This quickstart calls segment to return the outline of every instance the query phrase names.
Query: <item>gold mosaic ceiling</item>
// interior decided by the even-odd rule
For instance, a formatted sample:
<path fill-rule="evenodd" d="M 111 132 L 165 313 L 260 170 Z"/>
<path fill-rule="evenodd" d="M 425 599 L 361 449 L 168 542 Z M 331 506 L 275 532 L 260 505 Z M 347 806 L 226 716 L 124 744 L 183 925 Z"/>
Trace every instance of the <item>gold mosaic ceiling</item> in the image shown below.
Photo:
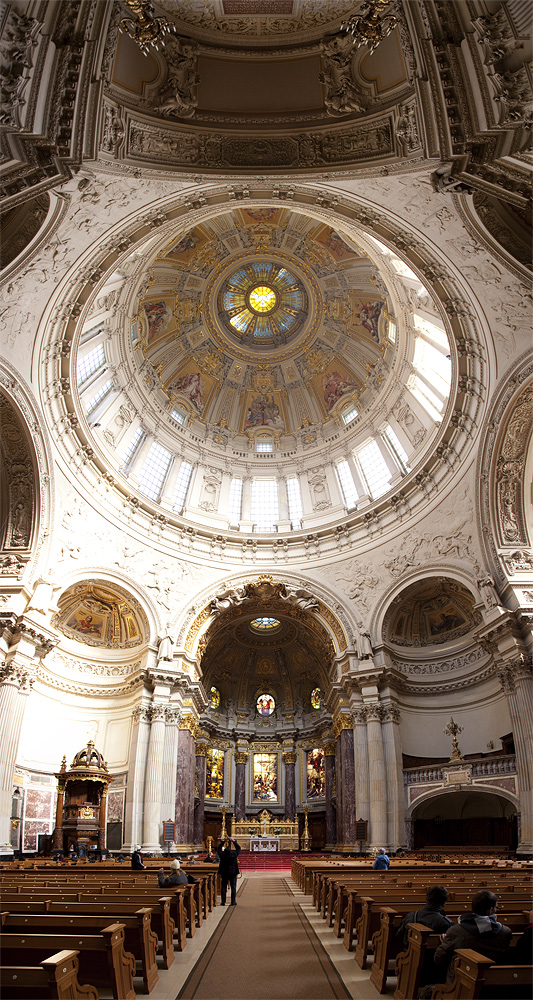
<path fill-rule="evenodd" d="M 199 224 L 166 243 L 152 264 L 149 283 L 137 305 L 137 345 L 149 367 L 149 388 L 157 387 L 168 410 L 176 407 L 187 415 L 249 437 L 261 427 L 283 436 L 339 417 L 349 404 L 359 409 L 368 404 L 367 386 L 372 382 L 372 399 L 376 391 L 376 366 L 387 371 L 393 359 L 393 347 L 386 336 L 389 311 L 384 285 L 371 259 L 361 247 L 328 225 L 287 208 L 247 206 L 234 209 Z"/>

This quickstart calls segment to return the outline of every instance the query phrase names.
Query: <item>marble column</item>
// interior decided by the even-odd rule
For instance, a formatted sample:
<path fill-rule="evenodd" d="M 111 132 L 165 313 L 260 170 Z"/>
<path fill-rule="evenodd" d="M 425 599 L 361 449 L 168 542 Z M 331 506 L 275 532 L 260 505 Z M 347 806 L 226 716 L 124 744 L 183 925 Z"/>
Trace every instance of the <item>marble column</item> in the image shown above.
<path fill-rule="evenodd" d="M 64 808 L 65 782 L 59 777 L 57 788 L 55 825 L 52 838 L 52 846 L 55 851 L 63 851 L 63 832 L 62 828 Z M 64 755 L 62 763 L 61 771 L 66 770 L 66 758 Z"/>
<path fill-rule="evenodd" d="M 516 659 L 513 663 L 508 663 L 500 673 L 500 680 L 508 703 L 513 732 L 520 808 L 519 841 L 516 854 L 533 855 L 533 680 L 531 673 L 521 659 Z"/>
<path fill-rule="evenodd" d="M 246 768 L 249 758 L 249 753 L 237 750 L 235 754 L 235 819 L 237 822 L 245 819 L 245 774 Z"/>
<path fill-rule="evenodd" d="M 335 807 L 333 801 L 333 796 L 335 776 L 335 744 L 328 742 L 324 744 L 325 762 L 325 783 L 326 815 L 325 819 L 326 825 L 326 848 L 333 850 L 337 842 L 336 821 Z"/>
<path fill-rule="evenodd" d="M 400 712 L 394 704 L 383 705 L 382 733 L 387 786 L 387 803 L 388 845 L 389 849 L 394 852 L 405 845 L 405 812 L 404 801 L 403 768 L 399 725 L 400 719 Z"/>
<path fill-rule="evenodd" d="M 379 703 L 366 705 L 368 751 L 369 761 L 370 811 L 370 849 L 388 848 L 387 827 L 387 787 L 381 722 L 383 709 Z"/>
<path fill-rule="evenodd" d="M 337 771 L 337 799 L 339 794 L 339 785 L 341 789 L 342 845 L 353 851 L 355 840 L 355 771 L 353 730 L 351 716 L 346 714 L 340 716 L 337 720 L 335 727 L 338 732 L 337 741 L 338 754 L 336 758 L 340 767 Z M 337 812 L 337 827 L 339 824 L 339 806 Z"/>
<path fill-rule="evenodd" d="M 150 729 L 151 714 L 150 705 L 140 705 L 135 708 L 132 714 L 132 726 L 129 755 L 125 810 L 125 823 L 123 837 L 123 851 L 130 853 L 134 850 L 136 845 L 142 843 L 143 796 L 145 780 L 147 752 Z"/>
<path fill-rule="evenodd" d="M 182 716 L 179 725 L 177 756 L 175 813 L 176 835 L 176 843 L 181 847 L 192 851 L 194 846 L 194 788 L 196 755 L 195 736 L 199 731 L 198 722 L 192 714 Z"/>
<path fill-rule="evenodd" d="M 343 791 L 341 778 L 342 774 L 341 749 L 341 742 L 336 738 L 335 747 L 335 766 L 336 788 L 336 821 L 337 845 L 340 849 L 344 843 L 343 830 L 343 814 L 342 807 Z"/>
<path fill-rule="evenodd" d="M 355 787 L 356 809 L 356 820 L 365 820 L 369 823 L 370 815 L 370 787 L 367 730 L 366 721 L 366 709 L 362 707 L 354 712 L 353 719 L 354 723 Z M 366 850 L 366 845 L 362 844 L 362 851 Z"/>
<path fill-rule="evenodd" d="M 33 656 L 35 649 L 35 644 L 25 653 L 21 651 L 11 657 L 0 670 L 0 716 L 2 723 L 0 730 L 0 759 L 1 763 L 0 798 L 0 855 L 12 855 L 13 851 L 10 842 L 10 823 L 14 772 L 24 714 L 33 682 Z"/>
<path fill-rule="evenodd" d="M 285 819 L 290 821 L 294 820 L 296 809 L 295 769 L 297 756 L 295 751 L 287 751 L 282 755 L 285 766 Z"/>
<path fill-rule="evenodd" d="M 194 825 L 194 843 L 195 847 L 201 847 L 203 842 L 204 835 L 205 813 L 206 768 L 206 763 L 207 745 L 202 742 L 197 742 L 196 747 L 195 788 Z"/>
<path fill-rule="evenodd" d="M 154 854 L 161 854 L 161 802 L 163 763 L 163 755 L 165 736 L 165 705 L 156 700 L 151 707 L 151 721 L 147 753 L 144 789 L 144 805 L 142 850 Z M 168 688 L 162 695 L 168 697 Z M 159 696 L 154 692 L 154 698 Z"/>
<path fill-rule="evenodd" d="M 174 820 L 176 792 L 176 769 L 178 729 L 180 714 L 179 708 L 172 706 L 167 706 L 165 713 L 165 737 L 163 753 L 163 760 L 161 794 L 161 823 Z"/>
<path fill-rule="evenodd" d="M 98 846 L 101 851 L 106 848 L 106 817 L 107 805 L 108 789 L 106 785 L 102 791 L 99 814 Z"/>

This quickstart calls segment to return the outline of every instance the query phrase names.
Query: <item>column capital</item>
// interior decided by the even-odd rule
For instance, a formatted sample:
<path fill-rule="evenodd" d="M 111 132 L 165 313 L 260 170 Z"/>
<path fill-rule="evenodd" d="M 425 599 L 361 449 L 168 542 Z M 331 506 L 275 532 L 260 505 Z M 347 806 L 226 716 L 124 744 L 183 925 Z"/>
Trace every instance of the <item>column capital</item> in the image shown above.
<path fill-rule="evenodd" d="M 205 757 L 209 748 L 205 742 L 200 741 L 196 743 L 196 757 Z"/>
<path fill-rule="evenodd" d="M 367 706 L 363 706 L 353 712 L 353 718 L 354 724 L 366 725 L 367 717 Z"/>
<path fill-rule="evenodd" d="M 323 743 L 325 757 L 335 757 L 335 743 L 330 741 Z"/>
<path fill-rule="evenodd" d="M 186 713 L 181 718 L 179 722 L 179 730 L 189 730 L 194 738 L 197 739 L 200 734 L 200 726 L 195 716 L 191 713 Z"/>
<path fill-rule="evenodd" d="M 295 764 L 297 759 L 297 755 L 295 751 L 287 751 L 282 754 L 282 759 L 285 764 Z"/>
<path fill-rule="evenodd" d="M 523 653 L 511 660 L 506 662 L 498 673 L 499 678 L 503 692 L 508 695 L 514 693 L 516 689 L 516 682 L 522 678 L 531 676 L 531 669 Z"/>
<path fill-rule="evenodd" d="M 337 740 L 341 732 L 348 729 L 353 730 L 353 721 L 350 713 L 341 713 L 333 720 L 333 733 L 335 740 Z"/>
<path fill-rule="evenodd" d="M 166 721 L 166 706 L 162 704 L 157 703 L 150 706 L 150 722 L 161 721 Z"/>
<path fill-rule="evenodd" d="M 384 710 L 382 705 L 378 703 L 374 703 L 369 705 L 365 706 L 366 712 L 366 717 L 367 721 L 373 721 L 382 722 L 384 717 Z"/>
<path fill-rule="evenodd" d="M 382 706 L 382 722 L 392 722 L 396 724 L 399 724 L 401 717 L 400 711 L 397 706 L 392 704 L 390 705 Z"/>
<path fill-rule="evenodd" d="M 235 753 L 235 764 L 246 764 L 249 759 L 249 754 L 246 752 L 237 750 Z"/>
<path fill-rule="evenodd" d="M 151 720 L 151 707 L 144 705 L 139 705 L 134 708 L 132 714 L 132 720 L 134 725 L 137 725 L 141 722 L 149 723 Z"/>
<path fill-rule="evenodd" d="M 0 668 L 0 684 L 8 684 L 18 688 L 22 694 L 29 694 L 33 686 L 35 679 L 34 671 L 28 668 L 28 663 L 20 664 L 14 659 Z"/>
<path fill-rule="evenodd" d="M 167 705 L 165 708 L 165 720 L 168 725 L 178 725 L 180 718 L 181 714 L 179 708 L 172 707 Z"/>

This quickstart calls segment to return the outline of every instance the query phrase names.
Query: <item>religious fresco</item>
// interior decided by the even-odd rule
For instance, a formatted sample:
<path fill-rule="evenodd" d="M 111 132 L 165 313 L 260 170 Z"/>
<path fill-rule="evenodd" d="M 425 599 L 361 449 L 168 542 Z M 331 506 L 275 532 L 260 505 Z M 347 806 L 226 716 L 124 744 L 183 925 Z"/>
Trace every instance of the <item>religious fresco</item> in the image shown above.
<path fill-rule="evenodd" d="M 272 801 L 277 801 L 278 797 L 278 754 L 274 753 L 253 753 L 253 802 Z"/>
<path fill-rule="evenodd" d="M 206 756 L 206 785 L 205 794 L 206 798 L 213 798 L 220 799 L 224 797 L 224 764 L 225 754 L 223 750 L 208 748 Z"/>
<path fill-rule="evenodd" d="M 179 396 L 184 397 L 200 415 L 203 410 L 216 380 L 200 371 L 197 365 L 191 361 L 182 369 L 177 377 L 173 377 L 167 387 L 167 392 L 175 399 Z"/>
<path fill-rule="evenodd" d="M 159 258 L 168 258 L 179 264 L 185 265 L 188 264 L 197 251 L 207 243 L 209 239 L 208 234 L 200 227 L 195 227 L 186 234 L 161 254 Z"/>
<path fill-rule="evenodd" d="M 173 319 L 171 299 L 161 299 L 150 301 L 144 301 L 143 306 L 147 328 L 146 344 L 150 344 L 163 333 L 167 331 Z"/>
<path fill-rule="evenodd" d="M 283 413 L 281 393 L 277 392 L 266 394 L 256 394 L 248 391 L 244 407 L 244 431 L 260 427 L 266 427 L 285 432 L 286 422 Z"/>
<path fill-rule="evenodd" d="M 67 636 L 89 645 L 110 648 L 119 648 L 139 645 L 143 641 L 148 629 L 146 616 L 139 603 L 121 588 L 97 581 L 86 581 L 74 585 L 62 594 L 58 601 L 58 610 L 53 619 L 53 624 Z"/>
<path fill-rule="evenodd" d="M 385 628 L 391 640 L 398 645 L 407 646 L 419 646 L 444 643 L 465 634 L 479 624 L 480 618 L 479 612 L 474 609 L 475 598 L 461 583 L 448 579 L 438 578 L 414 584 L 407 588 L 385 618 Z"/>
<path fill-rule="evenodd" d="M 360 385 L 353 374 L 342 361 L 337 358 L 333 358 L 324 370 L 308 381 L 316 394 L 323 409 L 328 413 L 333 409 L 340 399 L 348 393 L 352 393 L 359 389 Z"/>
<path fill-rule="evenodd" d="M 254 208 L 244 208 L 240 210 L 240 215 L 245 225 L 251 225 L 264 224 L 273 226 L 278 225 L 282 214 L 282 209 L 263 207 L 258 207 Z"/>
<path fill-rule="evenodd" d="M 307 799 L 314 798 L 321 798 L 325 797 L 325 758 L 324 749 L 316 748 L 307 752 L 306 773 L 306 785 Z"/>
<path fill-rule="evenodd" d="M 380 343 L 380 319 L 384 311 L 385 305 L 384 300 L 376 297 L 364 296 L 350 292 L 348 297 L 349 303 L 349 314 L 347 322 L 347 332 L 359 334 L 365 333 L 370 336 L 375 343 Z"/>
<path fill-rule="evenodd" d="M 272 695 L 266 693 L 258 696 L 256 703 L 256 708 L 259 715 L 266 716 L 272 715 L 275 709 L 275 701 Z"/>
<path fill-rule="evenodd" d="M 356 250 L 351 247 L 331 226 L 322 226 L 312 235 L 315 242 L 328 251 L 337 263 L 349 261 L 350 263 L 359 256 Z"/>

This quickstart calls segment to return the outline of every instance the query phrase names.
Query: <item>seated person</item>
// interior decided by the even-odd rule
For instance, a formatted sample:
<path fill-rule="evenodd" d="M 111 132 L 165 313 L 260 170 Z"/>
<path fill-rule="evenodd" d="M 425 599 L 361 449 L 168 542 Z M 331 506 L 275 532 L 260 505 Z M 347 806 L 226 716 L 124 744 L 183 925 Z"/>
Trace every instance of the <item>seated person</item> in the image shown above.
<path fill-rule="evenodd" d="M 191 865 L 200 863 L 199 862 L 197 858 L 196 855 L 192 854 L 188 856 L 188 859 L 187 864 Z"/>
<path fill-rule="evenodd" d="M 388 870 L 390 865 L 390 860 L 386 853 L 384 849 L 379 849 L 378 853 L 372 866 L 374 870 Z"/>
<path fill-rule="evenodd" d="M 426 904 L 418 910 L 405 914 L 397 932 L 397 937 L 403 939 L 404 948 L 408 948 L 409 923 L 420 923 L 438 933 L 445 933 L 449 927 L 453 925 L 453 921 L 445 915 L 443 907 L 448 898 L 448 891 L 443 885 L 435 885 L 428 888 L 426 895 Z"/>
<path fill-rule="evenodd" d="M 451 983 L 454 978 L 454 952 L 458 949 L 471 949 L 489 958 L 495 962 L 500 961 L 509 947 L 512 932 L 511 928 L 498 922 L 496 918 L 497 904 L 497 896 L 485 888 L 476 893 L 472 902 L 472 911 L 460 915 L 458 924 L 453 924 L 441 938 L 441 943 L 434 953 L 434 962 L 436 966 L 448 964 L 446 982 Z"/>
<path fill-rule="evenodd" d="M 131 857 L 131 868 L 134 870 L 143 870 L 146 866 L 144 865 L 141 850 L 141 846 L 137 845 Z"/>
<path fill-rule="evenodd" d="M 188 876 L 181 870 L 181 866 L 178 859 L 173 859 L 170 864 L 171 874 L 165 878 L 164 869 L 160 868 L 158 872 L 158 883 L 159 887 L 167 888 L 172 886 L 188 884 Z"/>

